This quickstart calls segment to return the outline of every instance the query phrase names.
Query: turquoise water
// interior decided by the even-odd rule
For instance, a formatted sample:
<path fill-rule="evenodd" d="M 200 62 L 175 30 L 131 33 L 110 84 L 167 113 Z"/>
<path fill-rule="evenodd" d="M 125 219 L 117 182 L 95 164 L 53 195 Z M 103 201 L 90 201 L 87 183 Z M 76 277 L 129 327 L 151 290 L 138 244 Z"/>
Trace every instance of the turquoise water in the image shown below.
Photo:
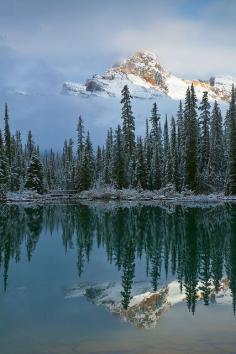
<path fill-rule="evenodd" d="M 0 206 L 0 262 L 1 266 L 0 315 L 0 354 L 29 354 L 128 353 L 236 353 L 236 319 L 234 315 L 236 298 L 236 206 L 230 204 L 215 206 L 187 207 L 166 205 L 161 207 L 144 205 L 95 203 L 87 205 L 53 205 L 28 207 L 18 206 Z M 104 306 L 97 306 L 83 297 L 65 298 L 67 290 L 84 282 L 93 283 L 113 282 L 122 283 L 124 307 L 129 305 L 131 290 L 135 281 L 149 281 L 154 291 L 163 283 L 169 283 L 175 279 L 179 281 L 180 286 L 186 295 L 186 301 L 178 304 L 165 313 L 161 317 L 156 328 L 148 329 L 136 328 L 117 315 L 113 315 Z M 230 304 L 212 304 L 209 292 L 210 285 L 217 291 L 220 287 L 222 277 L 227 277 L 232 301 Z M 196 294 L 199 287 L 199 280 L 201 280 L 202 301 L 197 301 Z"/>

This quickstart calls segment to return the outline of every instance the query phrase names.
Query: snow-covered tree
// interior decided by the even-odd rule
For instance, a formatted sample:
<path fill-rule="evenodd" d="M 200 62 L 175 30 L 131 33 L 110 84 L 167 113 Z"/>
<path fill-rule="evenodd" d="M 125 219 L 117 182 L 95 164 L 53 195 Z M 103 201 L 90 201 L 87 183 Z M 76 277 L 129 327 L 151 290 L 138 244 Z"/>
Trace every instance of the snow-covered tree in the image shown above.
<path fill-rule="evenodd" d="M 135 166 L 136 170 L 135 171 L 135 186 L 139 188 L 146 189 L 147 189 L 148 181 L 147 165 L 144 151 L 143 142 L 141 137 L 140 136 L 137 140 L 136 147 L 136 161 Z"/>
<path fill-rule="evenodd" d="M 135 119 L 133 115 L 131 103 L 132 96 L 130 94 L 129 89 L 127 85 L 125 85 L 121 92 L 122 96 L 121 102 L 122 106 L 122 114 L 121 116 L 123 124 L 122 131 L 123 131 L 124 147 L 128 157 L 129 160 L 133 157 L 133 153 L 135 148 Z"/>
<path fill-rule="evenodd" d="M 208 166 L 210 154 L 210 110 L 211 106 L 208 99 L 208 93 L 207 91 L 203 93 L 203 95 L 202 100 L 199 107 L 200 114 L 199 119 L 199 127 L 200 131 L 199 138 L 200 147 L 199 150 L 200 154 L 199 159 L 199 170 L 201 181 L 204 188 L 204 184 L 208 182 L 207 180 L 208 174 Z"/>
<path fill-rule="evenodd" d="M 229 110 L 229 143 L 228 152 L 229 150 L 228 162 L 227 179 L 226 194 L 235 195 L 236 195 L 236 94 L 234 86 L 233 85 L 232 89 L 230 105 Z"/>
<path fill-rule="evenodd" d="M 220 108 L 217 102 L 215 100 L 211 115 L 210 130 L 210 149 L 208 169 L 208 184 L 212 185 L 216 190 L 220 190 L 224 183 L 225 171 L 226 167 L 225 162 L 225 146 L 223 132 L 223 128 L 222 117 L 221 113 Z"/>
<path fill-rule="evenodd" d="M 190 86 L 192 87 L 187 89 L 185 101 L 184 114 L 184 120 L 185 140 L 185 154 L 184 158 L 185 158 L 184 164 L 185 170 L 185 186 L 195 191 L 197 186 L 198 164 L 198 131 L 197 110 L 196 112 L 197 106 L 197 101 L 193 84 Z"/>
<path fill-rule="evenodd" d="M 127 174 L 125 160 L 125 155 L 123 143 L 122 129 L 121 128 L 119 124 L 115 132 L 114 144 L 113 148 L 113 152 L 112 157 L 113 155 L 112 166 L 112 179 L 114 183 L 115 187 L 119 189 L 123 189 L 121 188 L 127 187 Z"/>
<path fill-rule="evenodd" d="M 91 141 L 89 132 L 87 132 L 83 153 L 81 165 L 79 186 L 79 190 L 87 190 L 91 188 L 93 184 L 94 180 L 95 167 L 93 151 L 93 147 Z"/>
<path fill-rule="evenodd" d="M 28 167 L 27 172 L 25 187 L 28 189 L 34 190 L 38 192 L 39 193 L 43 193 L 44 189 L 43 182 L 43 167 L 39 156 L 35 151 L 32 155 L 30 163 Z"/>

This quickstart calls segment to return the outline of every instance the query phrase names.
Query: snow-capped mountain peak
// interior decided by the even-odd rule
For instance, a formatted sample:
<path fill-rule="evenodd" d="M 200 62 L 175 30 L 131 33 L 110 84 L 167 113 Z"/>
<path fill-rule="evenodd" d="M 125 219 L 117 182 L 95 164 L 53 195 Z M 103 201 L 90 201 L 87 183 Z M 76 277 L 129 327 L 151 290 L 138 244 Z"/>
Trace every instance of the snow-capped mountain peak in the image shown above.
<path fill-rule="evenodd" d="M 215 99 L 225 101 L 229 100 L 232 84 L 236 84 L 236 78 L 229 76 L 217 76 L 205 81 L 199 80 L 185 80 L 174 75 L 164 68 L 161 64 L 157 55 L 147 51 L 139 51 L 129 58 L 124 60 L 120 64 L 115 65 L 108 69 L 104 75 L 95 75 L 83 84 L 71 82 L 65 82 L 63 86 L 63 93 L 88 97 L 92 95 L 101 96 L 119 96 L 124 85 L 128 85 L 132 96 L 138 98 L 153 98 L 160 95 L 165 95 L 175 100 L 183 99 L 188 86 L 193 83 L 198 98 L 201 98 L 204 91 L 208 91 L 210 99 Z"/>

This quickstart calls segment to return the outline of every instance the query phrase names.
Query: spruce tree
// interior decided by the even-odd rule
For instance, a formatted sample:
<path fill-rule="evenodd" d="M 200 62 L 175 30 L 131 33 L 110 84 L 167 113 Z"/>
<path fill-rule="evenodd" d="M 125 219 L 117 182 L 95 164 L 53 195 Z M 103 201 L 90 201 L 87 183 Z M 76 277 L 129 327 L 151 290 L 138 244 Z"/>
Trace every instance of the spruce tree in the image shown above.
<path fill-rule="evenodd" d="M 172 169 L 172 173 L 171 180 L 176 189 L 179 190 L 179 177 L 178 172 L 179 174 L 179 169 L 178 162 L 179 164 L 178 157 L 178 149 L 177 142 L 176 129 L 176 125 L 174 117 L 172 117 L 171 124 L 171 129 L 170 148 L 171 163 Z"/>
<path fill-rule="evenodd" d="M 81 116 L 79 116 L 79 118 L 77 126 L 77 159 L 78 163 L 80 163 L 82 158 L 83 151 L 84 145 L 84 124 L 83 120 Z"/>
<path fill-rule="evenodd" d="M 128 157 L 129 160 L 133 157 L 133 153 L 135 148 L 135 119 L 133 115 L 131 104 L 131 101 L 132 97 L 130 94 L 129 89 L 127 85 L 125 85 L 121 93 L 122 93 L 122 97 L 121 101 L 122 107 L 122 116 L 121 116 L 123 123 L 123 128 L 122 128 L 124 140 L 124 147 Z"/>
<path fill-rule="evenodd" d="M 11 146 L 11 136 L 9 124 L 9 116 L 7 102 L 5 105 L 5 110 L 4 121 L 5 125 L 4 130 L 4 137 L 5 147 L 6 157 L 8 158 L 9 166 L 11 163 L 11 157 L 12 153 Z"/>
<path fill-rule="evenodd" d="M 26 147 L 25 152 L 26 150 L 26 157 L 28 161 L 30 161 L 33 153 L 34 152 L 35 144 L 33 140 L 33 138 L 31 130 L 29 130 L 27 140 Z"/>
<path fill-rule="evenodd" d="M 31 159 L 27 172 L 25 187 L 28 189 L 34 190 L 38 192 L 39 193 L 43 193 L 44 189 L 43 184 L 43 167 L 39 156 L 35 151 L 32 155 Z"/>
<path fill-rule="evenodd" d="M 187 89 L 185 101 L 184 114 L 184 128 L 186 133 L 185 136 L 185 154 L 184 158 L 185 158 L 184 164 L 185 170 L 185 186 L 190 189 L 196 191 L 197 184 L 198 164 L 198 127 L 196 105 L 197 101 L 193 84 L 192 83 L 191 88 Z"/>
<path fill-rule="evenodd" d="M 75 188 L 79 188 L 80 180 L 80 176 L 82 159 L 84 146 L 84 124 L 83 120 L 81 116 L 79 116 L 77 127 L 77 147 L 76 152 L 75 171 Z"/>
<path fill-rule="evenodd" d="M 157 103 L 155 102 L 153 105 L 151 113 L 151 119 L 150 117 L 151 127 L 151 132 L 150 132 L 152 140 L 154 141 L 158 140 L 159 136 L 159 129 L 160 115 L 158 111 Z"/>
<path fill-rule="evenodd" d="M 2 133 L 0 129 L 0 190 L 6 190 L 8 185 L 8 166 L 7 159 L 5 155 L 4 142 L 3 143 Z"/>
<path fill-rule="evenodd" d="M 183 110 L 182 101 L 180 101 L 179 106 L 177 113 L 177 144 L 176 142 L 177 148 L 177 162 L 178 170 L 177 172 L 176 187 L 179 192 L 181 191 L 184 183 L 184 166 L 185 156 L 185 133 L 186 133 L 184 129 L 184 117 Z"/>
<path fill-rule="evenodd" d="M 169 131 L 168 126 L 167 115 L 166 117 L 164 126 L 164 130 L 163 149 L 163 176 L 165 185 L 172 182 L 172 165 L 170 148 L 169 135 Z"/>
<path fill-rule="evenodd" d="M 229 153 L 228 160 L 227 183 L 226 190 L 226 194 L 232 195 L 236 195 L 236 95 L 234 86 L 233 85 L 232 89 L 230 105 L 229 110 L 229 145 L 228 149 Z"/>
<path fill-rule="evenodd" d="M 64 188 L 68 190 L 72 189 L 74 188 L 75 176 L 75 163 L 73 151 L 73 141 L 70 137 L 69 141 L 65 140 L 63 150 L 62 161 L 63 159 L 63 178 Z"/>
<path fill-rule="evenodd" d="M 147 165 L 145 157 L 144 149 L 143 144 L 141 137 L 140 136 L 137 140 L 136 149 L 136 160 L 135 169 L 136 167 L 135 176 L 135 183 L 136 187 L 144 189 L 147 189 L 148 181 L 147 169 Z"/>
<path fill-rule="evenodd" d="M 96 183 L 97 181 L 99 186 L 102 180 L 103 161 L 102 156 L 102 151 L 100 146 L 98 146 L 97 149 L 95 163 L 95 173 Z"/>
<path fill-rule="evenodd" d="M 204 92 L 203 95 L 199 108 L 200 114 L 199 119 L 200 137 L 199 135 L 200 148 L 199 169 L 200 174 L 201 178 L 203 184 L 208 182 L 207 179 L 208 175 L 207 172 L 210 154 L 210 106 L 211 108 L 208 98 L 208 92 Z"/>
<path fill-rule="evenodd" d="M 144 143 L 144 151 L 147 167 L 147 180 L 149 190 L 151 187 L 151 169 L 152 151 L 152 146 L 151 139 L 149 131 L 149 123 L 147 118 L 146 121 L 146 129 Z"/>
<path fill-rule="evenodd" d="M 106 185 L 112 184 L 111 183 L 112 165 L 112 159 L 113 141 L 113 133 L 112 128 L 110 128 L 107 133 L 107 136 L 105 146 L 104 166 L 104 173 L 103 180 Z"/>
<path fill-rule="evenodd" d="M 119 124 L 115 132 L 115 136 L 113 150 L 112 172 L 112 178 L 114 182 L 115 187 L 119 189 L 121 189 L 125 187 L 127 187 L 127 178 L 126 173 L 127 173 L 126 169 L 125 160 L 125 154 L 123 144 L 123 140 L 122 131 L 120 126 Z"/>
<path fill-rule="evenodd" d="M 81 175 L 79 183 L 79 189 L 80 191 L 84 190 L 88 190 L 92 187 L 94 180 L 94 164 L 93 147 L 90 139 L 90 135 L 88 131 L 87 133 L 85 143 L 83 151 L 83 155 L 82 158 L 80 175 Z"/>
<path fill-rule="evenodd" d="M 209 178 L 209 182 L 213 187 L 214 189 L 219 190 L 223 188 L 225 172 L 225 151 L 222 121 L 222 117 L 221 113 L 220 108 L 217 102 L 215 100 L 211 116 L 210 129 L 210 150 L 208 170 Z"/>

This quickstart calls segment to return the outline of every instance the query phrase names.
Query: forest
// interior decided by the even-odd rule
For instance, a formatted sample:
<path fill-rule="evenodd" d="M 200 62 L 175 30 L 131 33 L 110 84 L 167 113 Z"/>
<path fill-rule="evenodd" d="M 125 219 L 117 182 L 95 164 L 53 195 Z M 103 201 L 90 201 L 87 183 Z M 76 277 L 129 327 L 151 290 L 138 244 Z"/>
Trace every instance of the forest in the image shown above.
<path fill-rule="evenodd" d="M 20 131 L 11 134 L 8 107 L 5 103 L 4 125 L 0 133 L 0 192 L 32 190 L 42 193 L 55 190 L 67 190 L 80 191 L 109 186 L 119 189 L 158 190 L 163 187 L 172 186 L 178 193 L 189 189 L 196 194 L 218 192 L 223 192 L 227 195 L 236 195 L 236 91 L 233 85 L 228 110 L 223 118 L 220 107 L 216 100 L 212 105 L 209 100 L 208 92 L 204 92 L 201 102 L 197 101 L 194 86 L 187 88 L 184 102 L 180 101 L 176 115 L 169 118 L 161 119 L 156 101 L 151 108 L 150 118 L 146 120 L 145 136 L 136 136 L 135 125 L 135 119 L 132 108 L 132 98 L 128 86 L 124 86 L 121 95 L 121 123 L 114 129 L 109 129 L 103 146 L 94 146 L 91 141 L 90 132 L 85 130 L 83 118 L 79 117 L 77 125 L 77 140 L 66 139 L 61 151 L 42 151 L 34 140 L 30 129 L 27 140 L 23 145 Z"/>

